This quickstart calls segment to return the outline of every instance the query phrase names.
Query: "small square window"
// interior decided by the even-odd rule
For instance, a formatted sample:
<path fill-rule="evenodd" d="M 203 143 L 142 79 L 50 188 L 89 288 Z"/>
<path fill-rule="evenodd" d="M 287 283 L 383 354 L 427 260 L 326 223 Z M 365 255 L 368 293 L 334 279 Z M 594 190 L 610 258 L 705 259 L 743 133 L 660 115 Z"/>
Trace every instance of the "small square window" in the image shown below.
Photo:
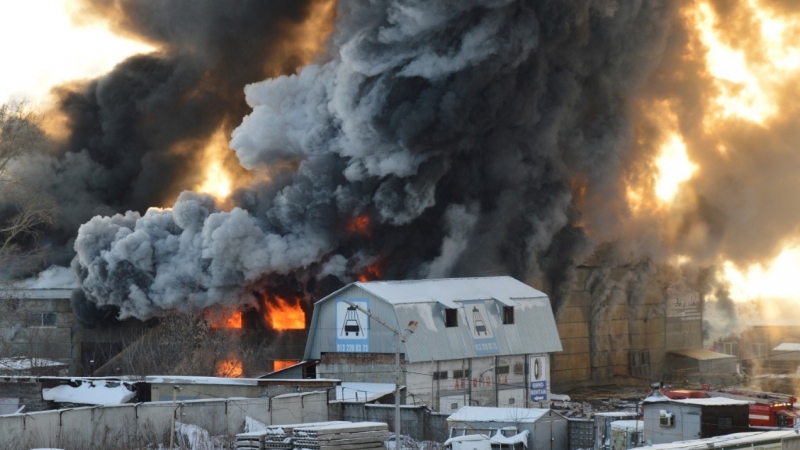
<path fill-rule="evenodd" d="M 718 418 L 718 425 L 719 429 L 731 429 L 732 427 L 732 418 L 726 417 L 728 418 L 722 417 L 724 418 Z"/>
<path fill-rule="evenodd" d="M 446 371 L 443 371 L 439 372 L 433 372 L 433 379 L 436 380 L 444 380 L 448 379 L 448 372 Z"/>
<path fill-rule="evenodd" d="M 458 408 L 458 403 L 452 403 L 451 406 L 451 410 L 457 410 Z"/>
<path fill-rule="evenodd" d="M 515 323 L 514 318 L 514 310 L 513 306 L 504 306 L 503 309 L 503 324 L 513 324 Z"/>
<path fill-rule="evenodd" d="M 515 404 L 515 399 L 512 397 L 508 399 L 508 404 L 512 405 Z"/>
<path fill-rule="evenodd" d="M 445 311 L 445 327 L 458 327 L 457 313 L 457 309 L 453 308 L 446 308 Z"/>

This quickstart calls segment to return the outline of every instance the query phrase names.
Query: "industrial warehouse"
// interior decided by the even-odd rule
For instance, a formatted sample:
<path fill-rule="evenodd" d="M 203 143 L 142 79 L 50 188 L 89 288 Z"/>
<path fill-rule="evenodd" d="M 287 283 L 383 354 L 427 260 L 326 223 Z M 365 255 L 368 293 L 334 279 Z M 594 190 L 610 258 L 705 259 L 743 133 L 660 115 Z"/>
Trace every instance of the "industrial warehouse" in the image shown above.
<path fill-rule="evenodd" d="M 0 427 L 13 439 L 25 439 L 37 426 L 52 408 L 60 410 L 62 429 L 70 428 L 70 414 L 81 414 L 81 406 L 104 405 L 145 428 L 158 427 L 154 412 L 176 403 L 180 414 L 198 417 L 193 424 L 215 434 L 232 436 L 245 431 L 241 442 L 267 442 L 271 427 L 289 424 L 368 423 L 386 423 L 390 432 L 398 426 L 407 438 L 463 450 L 464 446 L 523 446 L 545 450 L 592 448 L 611 450 L 705 439 L 766 428 L 794 427 L 795 422 L 794 396 L 723 387 L 731 380 L 746 378 L 738 357 L 702 348 L 696 330 L 703 317 L 691 291 L 670 287 L 655 290 L 638 306 L 610 304 L 598 317 L 587 312 L 600 310 L 591 291 L 577 289 L 556 315 L 546 294 L 509 276 L 496 277 L 354 282 L 316 301 L 306 327 L 277 333 L 278 342 L 296 342 L 301 335 L 306 343 L 302 354 L 286 345 L 265 357 L 291 359 L 254 379 L 248 374 L 225 374 L 234 378 L 150 375 L 97 378 L 79 376 L 81 347 L 95 348 L 98 337 L 121 344 L 120 330 L 76 334 L 67 309 L 59 307 L 58 290 L 5 290 L 5 301 L 24 311 L 29 321 L 15 344 L 22 347 L 41 346 L 47 350 L 32 367 L 12 366 L 13 359 L 5 358 L 1 387 L 4 398 Z M 228 398 L 252 398 L 265 409 L 239 407 L 238 420 L 229 416 Z M 62 332 L 63 349 L 36 341 L 38 331 Z M 650 311 L 646 328 L 631 327 L 631 310 Z M 661 378 L 684 389 L 652 384 L 654 368 L 668 366 Z M 228 419 L 220 422 L 200 418 L 214 410 Z M 242 334 L 239 325 L 216 330 L 224 334 Z M 121 362 L 119 355 L 97 363 L 98 367 Z M 592 373 L 609 370 L 616 373 L 593 379 Z M 784 361 L 782 346 L 775 349 L 777 361 Z M 138 340 L 147 340 L 152 331 L 144 331 Z M 585 267 L 578 274 L 590 276 L 592 269 Z M 576 355 L 582 355 L 579 363 L 568 365 Z M 609 366 L 596 365 L 594 361 L 609 361 Z M 86 434 L 86 442 L 99 438 Z M 261 330 L 273 337 L 275 331 Z"/>
<path fill-rule="evenodd" d="M 800 283 L 800 203 L 793 194 L 800 191 L 800 2 L 789 0 L 237 0 L 43 0 L 0 5 L 0 252 L 0 450 L 616 450 L 641 449 L 800 450 Z"/>

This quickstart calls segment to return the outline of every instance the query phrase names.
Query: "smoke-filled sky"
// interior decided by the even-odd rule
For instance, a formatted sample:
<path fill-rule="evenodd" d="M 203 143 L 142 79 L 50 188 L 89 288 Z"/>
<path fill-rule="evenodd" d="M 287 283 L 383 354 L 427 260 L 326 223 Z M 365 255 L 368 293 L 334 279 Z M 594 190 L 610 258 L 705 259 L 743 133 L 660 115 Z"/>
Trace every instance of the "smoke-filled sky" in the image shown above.
<path fill-rule="evenodd" d="M 597 246 L 614 246 L 615 264 L 655 263 L 709 268 L 744 298 L 775 294 L 758 290 L 756 264 L 790 259 L 798 234 L 797 132 L 800 9 L 778 0 L 618 2 L 614 0 L 548 1 L 500 0 L 332 2 L 322 1 L 251 1 L 228 5 L 206 1 L 70 0 L 74 17 L 105 23 L 119 35 L 151 46 L 155 52 L 130 57 L 99 78 L 57 87 L 53 114 L 61 132 L 50 152 L 19 161 L 17 171 L 40 181 L 62 206 L 48 240 L 56 263 L 73 259 L 85 295 L 76 305 L 114 305 L 122 317 L 148 318 L 168 309 L 199 310 L 215 303 L 250 304 L 254 289 L 285 289 L 306 294 L 360 278 L 407 278 L 509 274 L 531 283 L 546 278 L 556 305 L 569 285 L 573 266 L 590 261 Z M 704 292 L 727 300 L 729 289 Z"/>

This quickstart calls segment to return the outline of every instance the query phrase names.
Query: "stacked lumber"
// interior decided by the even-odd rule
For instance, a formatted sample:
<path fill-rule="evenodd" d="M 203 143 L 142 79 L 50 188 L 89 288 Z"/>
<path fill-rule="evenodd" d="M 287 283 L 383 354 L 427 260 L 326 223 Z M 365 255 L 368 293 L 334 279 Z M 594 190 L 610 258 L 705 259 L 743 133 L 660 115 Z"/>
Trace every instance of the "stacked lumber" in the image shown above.
<path fill-rule="evenodd" d="M 295 449 L 328 450 L 372 450 L 385 449 L 384 443 L 388 438 L 388 424 L 379 422 L 359 422 L 355 423 L 335 424 L 315 427 L 296 427 L 293 431 Z"/>

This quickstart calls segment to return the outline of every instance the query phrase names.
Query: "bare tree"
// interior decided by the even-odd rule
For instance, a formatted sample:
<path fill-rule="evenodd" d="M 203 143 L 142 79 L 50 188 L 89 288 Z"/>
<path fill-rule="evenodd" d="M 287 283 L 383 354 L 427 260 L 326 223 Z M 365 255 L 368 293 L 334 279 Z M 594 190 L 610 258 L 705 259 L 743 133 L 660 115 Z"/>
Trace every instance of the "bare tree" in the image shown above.
<path fill-rule="evenodd" d="M 10 102 L 0 106 L 0 265 L 6 266 L 6 272 L 12 266 L 12 273 L 19 274 L 37 263 L 41 253 L 35 242 L 44 228 L 52 222 L 56 205 L 53 199 L 37 190 L 33 185 L 12 170 L 14 162 L 26 155 L 43 148 L 47 140 L 41 129 L 42 119 L 35 109 L 25 102 Z"/>
<path fill-rule="evenodd" d="M 242 345 L 243 330 L 218 328 L 212 327 L 202 316 L 173 312 L 159 319 L 159 324 L 143 332 L 134 333 L 123 339 L 123 350 L 96 371 L 94 375 L 137 375 L 141 376 L 157 374 L 168 375 L 188 375 L 233 377 L 242 376 L 243 365 L 255 358 L 249 346 Z"/>

